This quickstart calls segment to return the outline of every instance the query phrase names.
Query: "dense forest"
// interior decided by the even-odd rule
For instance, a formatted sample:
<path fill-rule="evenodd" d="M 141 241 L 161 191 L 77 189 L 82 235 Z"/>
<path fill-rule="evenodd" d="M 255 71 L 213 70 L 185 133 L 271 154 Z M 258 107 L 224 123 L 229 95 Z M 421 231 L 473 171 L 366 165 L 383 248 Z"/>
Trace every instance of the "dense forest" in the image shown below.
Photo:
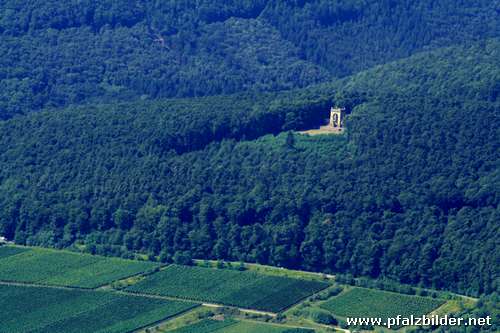
<path fill-rule="evenodd" d="M 156 1 L 112 0 L 33 1 L 5 0 L 0 3 L 0 235 L 21 244 L 80 249 L 93 253 L 127 258 L 143 252 L 155 260 L 189 264 L 193 258 L 247 261 L 449 290 L 482 298 L 477 306 L 463 315 L 497 313 L 500 284 L 500 99 L 500 7 L 497 0 L 403 0 L 242 0 Z M 346 134 L 311 137 L 298 132 L 325 124 L 331 105 L 347 107 Z"/>
<path fill-rule="evenodd" d="M 354 0 L 342 1 L 320 0 L 254 0 L 150 1 L 114 0 L 34 1 L 6 0 L 0 3 L 0 120 L 48 107 L 58 107 L 86 102 L 202 96 L 249 91 L 273 91 L 298 88 L 344 76 L 424 50 L 498 36 L 500 29 L 498 3 L 490 0 L 463 1 L 441 0 L 400 1 L 386 0 Z"/>
<path fill-rule="evenodd" d="M 127 257 L 138 251 L 160 256 L 163 261 L 189 262 L 190 258 L 212 258 L 250 261 L 319 271 L 350 273 L 357 276 L 387 277 L 401 282 L 454 290 L 473 295 L 487 294 L 499 289 L 498 254 L 500 176 L 498 166 L 500 69 L 497 62 L 500 42 L 491 40 L 466 47 L 451 47 L 421 54 L 330 83 L 288 92 L 226 96 L 71 107 L 60 111 L 49 110 L 0 123 L 0 232 L 22 244 L 65 247 L 82 241 L 90 252 Z M 332 102 L 350 107 L 347 136 L 308 137 L 290 131 L 321 125 Z"/>

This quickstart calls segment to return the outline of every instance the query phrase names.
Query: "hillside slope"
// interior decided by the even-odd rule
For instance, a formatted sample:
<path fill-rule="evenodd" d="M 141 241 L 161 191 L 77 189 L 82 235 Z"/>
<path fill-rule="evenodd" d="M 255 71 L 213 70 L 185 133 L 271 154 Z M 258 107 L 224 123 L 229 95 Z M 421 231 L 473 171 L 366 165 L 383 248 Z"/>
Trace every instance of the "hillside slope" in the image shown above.
<path fill-rule="evenodd" d="M 21 243 L 63 247 L 71 246 L 76 240 L 83 241 L 91 252 L 129 256 L 132 250 L 160 254 L 163 260 L 181 262 L 192 257 L 241 260 L 374 277 L 390 277 L 403 282 L 451 289 L 475 295 L 498 289 L 497 247 L 500 178 L 498 153 L 499 131 L 499 41 L 491 40 L 467 46 L 441 49 L 382 66 L 336 82 L 284 93 L 243 95 L 89 106 L 37 113 L 0 123 L 0 233 Z M 257 137 L 319 124 L 333 101 L 353 108 L 346 136 L 310 138 L 288 135 Z"/>
<path fill-rule="evenodd" d="M 494 1 L 454 1 L 450 0 L 396 1 L 351 0 L 347 1 L 314 0 L 300 1 L 259 0 L 147 1 L 28 1 L 7 0 L 0 3 L 0 120 L 48 107 L 58 107 L 74 104 L 143 98 L 187 97 L 234 93 L 247 90 L 272 91 L 297 88 L 347 75 L 428 49 L 500 36 L 499 11 Z"/>

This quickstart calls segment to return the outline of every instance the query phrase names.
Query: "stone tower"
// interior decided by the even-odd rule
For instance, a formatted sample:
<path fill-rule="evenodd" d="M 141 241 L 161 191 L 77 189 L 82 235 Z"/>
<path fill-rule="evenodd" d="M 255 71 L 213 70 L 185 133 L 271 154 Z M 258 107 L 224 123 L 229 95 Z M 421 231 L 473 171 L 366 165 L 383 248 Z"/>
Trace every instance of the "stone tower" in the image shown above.
<path fill-rule="evenodd" d="M 330 117 L 329 126 L 333 128 L 341 130 L 343 128 L 345 113 L 345 108 L 333 107 L 332 107 L 330 111 Z"/>

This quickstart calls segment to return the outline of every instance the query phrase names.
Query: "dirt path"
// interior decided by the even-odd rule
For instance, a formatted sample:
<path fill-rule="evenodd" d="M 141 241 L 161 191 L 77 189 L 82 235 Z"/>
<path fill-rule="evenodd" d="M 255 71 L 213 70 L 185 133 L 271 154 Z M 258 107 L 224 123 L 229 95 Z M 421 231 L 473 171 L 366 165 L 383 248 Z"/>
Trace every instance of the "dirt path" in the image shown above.
<path fill-rule="evenodd" d="M 202 303 L 202 305 L 207 307 L 214 308 L 231 308 L 236 309 L 242 312 L 260 315 L 264 315 L 272 317 L 276 317 L 278 315 L 275 313 L 269 312 L 256 310 L 241 308 L 232 306 L 228 306 L 219 304 L 209 303 Z"/>
<path fill-rule="evenodd" d="M 338 331 L 341 331 L 347 333 L 351 333 L 351 331 L 347 329 L 345 329 L 335 326 L 331 326 L 323 324 L 317 324 L 318 326 L 326 328 L 331 328 L 329 329 L 333 328 Z"/>
<path fill-rule="evenodd" d="M 211 308 L 227 308 L 236 309 L 242 312 L 256 314 L 261 315 L 265 315 L 273 317 L 277 317 L 277 313 L 255 310 L 249 309 L 221 304 L 215 303 L 210 303 L 202 302 L 201 305 Z M 170 296 L 166 296 L 156 295 L 143 293 L 129 292 L 116 290 L 113 292 L 128 295 L 132 295 L 149 298 L 162 299 L 176 301 L 181 301 L 199 303 L 201 302 L 198 300 L 183 298 L 179 298 Z"/>
<path fill-rule="evenodd" d="M 88 292 L 92 291 L 96 291 L 96 289 L 80 288 L 63 286 L 53 285 L 40 284 L 27 282 L 16 282 L 4 281 L 0 281 L 0 285 L 15 286 L 25 287 L 40 288 L 56 289 L 63 290 L 73 290 L 88 291 Z"/>

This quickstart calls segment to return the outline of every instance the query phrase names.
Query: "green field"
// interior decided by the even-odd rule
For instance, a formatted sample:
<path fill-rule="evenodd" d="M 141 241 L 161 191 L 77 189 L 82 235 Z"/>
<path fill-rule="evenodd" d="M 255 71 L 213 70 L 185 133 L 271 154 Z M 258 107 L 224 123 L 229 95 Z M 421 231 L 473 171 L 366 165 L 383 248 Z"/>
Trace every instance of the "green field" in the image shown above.
<path fill-rule="evenodd" d="M 116 258 L 110 258 L 77 253 L 36 248 L 5 247 L 0 247 L 0 281 L 16 282 L 77 287 L 82 288 L 95 288 L 129 276 L 135 275 L 154 268 L 159 265 L 151 262 L 127 260 Z"/>
<path fill-rule="evenodd" d="M 169 331 L 173 333 L 200 333 L 219 332 L 223 332 L 224 328 L 237 324 L 236 320 L 229 319 L 221 321 L 216 320 L 206 319 L 190 325 Z"/>
<path fill-rule="evenodd" d="M 420 316 L 429 313 L 444 303 L 442 300 L 416 296 L 405 295 L 391 292 L 360 288 L 354 288 L 332 298 L 321 305 L 322 308 L 327 310 L 336 315 L 343 317 L 378 317 L 382 318 L 395 317 L 399 315 L 406 317 L 411 315 Z"/>
<path fill-rule="evenodd" d="M 69 290 L 41 287 L 25 287 L 0 285 L 0 333 L 90 333 L 121 333 L 131 331 L 173 316 L 193 308 L 196 304 L 188 302 L 172 301 L 98 291 L 76 290 Z"/>
<path fill-rule="evenodd" d="M 0 246 L 0 259 L 6 258 L 11 256 L 19 254 L 28 250 L 27 248 L 15 247 L 6 246 L 2 246 L 1 248 Z"/>
<path fill-rule="evenodd" d="M 128 291 L 169 296 L 221 304 L 265 311 L 278 312 L 294 304 L 308 296 L 329 286 L 326 282 L 304 280 L 259 274 L 252 272 L 243 272 L 232 270 L 203 268 L 173 265 L 127 288 Z"/>
<path fill-rule="evenodd" d="M 219 321 L 207 319 L 192 325 L 170 331 L 172 333 L 313 333 L 313 330 L 288 327 L 254 322 L 230 320 Z"/>

